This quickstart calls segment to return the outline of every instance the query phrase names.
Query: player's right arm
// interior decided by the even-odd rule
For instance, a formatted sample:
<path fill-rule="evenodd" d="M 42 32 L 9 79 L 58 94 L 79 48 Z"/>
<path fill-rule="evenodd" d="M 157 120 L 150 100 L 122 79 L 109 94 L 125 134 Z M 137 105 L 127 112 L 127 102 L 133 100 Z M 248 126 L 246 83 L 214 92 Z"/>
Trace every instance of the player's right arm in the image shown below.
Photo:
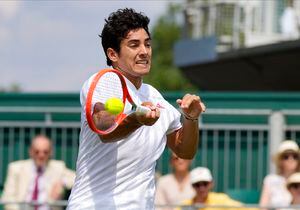
<path fill-rule="evenodd" d="M 141 105 L 143 105 L 148 107 L 152 110 L 145 115 L 138 115 L 134 113 L 126 117 L 122 123 L 112 132 L 108 134 L 104 135 L 102 135 L 98 134 L 101 140 L 106 143 L 113 142 L 120 140 L 121 140 L 142 126 L 147 125 L 145 126 L 150 126 L 154 124 L 158 119 L 160 115 L 159 109 L 158 108 L 154 108 L 152 104 L 150 102 L 146 102 Z M 99 129 L 105 125 L 103 124 L 109 124 L 113 122 L 115 117 L 115 116 L 107 113 L 103 108 L 103 104 L 101 103 L 96 103 L 94 107 L 93 116 L 93 120 L 97 128 Z"/>

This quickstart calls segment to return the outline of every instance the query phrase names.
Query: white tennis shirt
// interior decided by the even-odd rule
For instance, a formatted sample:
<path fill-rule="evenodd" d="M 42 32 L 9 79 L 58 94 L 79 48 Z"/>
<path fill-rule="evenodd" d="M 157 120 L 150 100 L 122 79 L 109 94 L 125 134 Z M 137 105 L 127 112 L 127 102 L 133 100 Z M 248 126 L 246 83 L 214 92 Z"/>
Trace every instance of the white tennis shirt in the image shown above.
<path fill-rule="evenodd" d="M 94 76 L 91 76 L 85 83 L 81 91 L 81 103 L 82 107 L 80 140 L 79 151 L 77 162 L 76 179 L 69 199 L 68 210 L 134 210 L 154 210 L 155 181 L 154 177 L 156 161 L 161 155 L 166 145 L 166 135 L 173 132 L 181 127 L 180 114 L 172 105 L 168 103 L 156 89 L 149 85 L 144 84 L 138 89 L 128 80 L 126 80 L 129 92 L 136 104 L 140 104 L 146 101 L 150 101 L 155 105 L 159 106 L 161 114 L 160 117 L 154 125 L 141 127 L 125 138 L 119 141 L 111 143 L 103 143 L 99 138 L 88 126 L 85 113 L 85 108 L 86 98 L 89 86 Z"/>

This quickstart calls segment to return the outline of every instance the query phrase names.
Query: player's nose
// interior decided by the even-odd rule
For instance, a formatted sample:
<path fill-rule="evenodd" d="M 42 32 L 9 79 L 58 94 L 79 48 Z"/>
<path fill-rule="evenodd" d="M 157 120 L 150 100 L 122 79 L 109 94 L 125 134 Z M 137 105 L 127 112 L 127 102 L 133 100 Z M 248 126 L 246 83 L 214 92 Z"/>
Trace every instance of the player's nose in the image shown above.
<path fill-rule="evenodd" d="M 140 47 L 140 52 L 139 50 L 140 55 L 148 55 L 148 48 L 147 50 L 146 46 L 142 45 Z"/>

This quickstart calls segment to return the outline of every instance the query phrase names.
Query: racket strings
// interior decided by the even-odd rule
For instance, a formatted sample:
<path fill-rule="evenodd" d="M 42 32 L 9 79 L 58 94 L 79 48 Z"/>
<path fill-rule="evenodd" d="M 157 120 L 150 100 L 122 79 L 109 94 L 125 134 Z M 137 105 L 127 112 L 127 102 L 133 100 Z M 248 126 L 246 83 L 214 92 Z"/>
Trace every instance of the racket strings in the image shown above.
<path fill-rule="evenodd" d="M 99 80 L 96 86 L 95 90 L 98 94 L 97 93 L 98 97 L 96 100 L 101 101 L 99 102 L 105 103 L 106 100 L 113 97 L 116 98 L 123 99 L 123 93 L 122 84 L 120 79 L 117 74 L 111 72 L 107 72 L 109 73 L 104 74 Z"/>
<path fill-rule="evenodd" d="M 119 77 L 116 73 L 111 72 L 107 72 L 102 75 L 99 79 L 95 87 L 93 98 L 93 100 L 101 103 L 104 105 L 107 100 L 113 98 L 118 98 L 122 100 L 123 100 L 123 90 L 121 81 Z M 105 110 L 105 106 L 102 106 L 99 113 L 98 129 L 104 132 L 109 132 L 107 131 L 112 130 L 117 127 L 117 122 L 116 124 L 117 119 L 115 115 L 111 114 L 107 111 Z"/>

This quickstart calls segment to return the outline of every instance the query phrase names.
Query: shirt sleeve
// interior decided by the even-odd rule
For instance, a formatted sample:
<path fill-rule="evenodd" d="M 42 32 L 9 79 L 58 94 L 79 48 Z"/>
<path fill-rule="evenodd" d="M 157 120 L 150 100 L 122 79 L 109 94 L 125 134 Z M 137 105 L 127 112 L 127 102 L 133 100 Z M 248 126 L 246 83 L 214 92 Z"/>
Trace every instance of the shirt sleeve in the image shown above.
<path fill-rule="evenodd" d="M 5 184 L 4 189 L 2 196 L 2 200 L 6 202 L 18 202 L 17 197 L 17 188 L 16 184 L 18 181 L 18 173 L 19 169 L 16 164 L 12 163 L 8 165 L 8 171 Z M 12 204 L 10 205 L 6 205 L 5 208 L 7 210 L 17 210 L 19 209 L 17 204 Z"/>
<path fill-rule="evenodd" d="M 168 110 L 170 115 L 171 121 L 168 128 L 167 133 L 167 135 L 174 132 L 175 131 L 181 128 L 182 126 L 182 124 L 180 120 L 181 116 L 180 112 L 177 109 L 167 102 L 168 106 Z"/>
<path fill-rule="evenodd" d="M 63 181 L 64 185 L 67 189 L 71 189 L 75 181 L 75 172 L 72 170 L 65 167 L 63 171 Z"/>

